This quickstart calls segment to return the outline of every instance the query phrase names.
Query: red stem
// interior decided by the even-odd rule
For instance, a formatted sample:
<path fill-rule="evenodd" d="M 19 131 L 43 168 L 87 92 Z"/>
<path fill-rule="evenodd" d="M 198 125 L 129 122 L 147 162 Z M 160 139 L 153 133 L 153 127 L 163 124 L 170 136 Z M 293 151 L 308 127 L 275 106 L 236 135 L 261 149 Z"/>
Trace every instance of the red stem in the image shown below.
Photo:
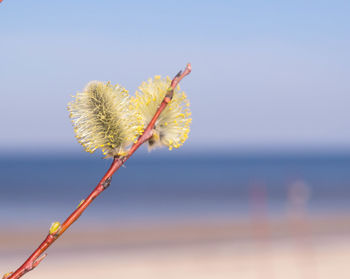
<path fill-rule="evenodd" d="M 53 233 L 49 233 L 45 239 L 40 245 L 32 254 L 15 272 L 4 275 L 3 279 L 17 279 L 21 277 L 26 273 L 30 271 L 40 264 L 41 261 L 46 257 L 45 251 L 75 222 L 96 197 L 100 195 L 109 185 L 113 175 L 133 154 L 141 145 L 152 137 L 152 131 L 156 121 L 163 110 L 171 100 L 173 95 L 174 90 L 182 79 L 191 72 L 191 65 L 187 64 L 184 72 L 179 72 L 172 81 L 167 93 L 155 114 L 143 133 L 132 146 L 126 156 L 120 157 L 115 157 L 110 167 L 96 187 L 74 212 L 64 221 L 57 232 Z"/>

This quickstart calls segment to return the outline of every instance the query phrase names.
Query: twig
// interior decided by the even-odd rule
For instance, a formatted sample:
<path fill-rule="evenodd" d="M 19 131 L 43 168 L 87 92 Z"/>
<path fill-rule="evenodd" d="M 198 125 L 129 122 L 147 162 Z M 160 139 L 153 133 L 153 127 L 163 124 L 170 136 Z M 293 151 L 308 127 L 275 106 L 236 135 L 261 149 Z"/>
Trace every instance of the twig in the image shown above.
<path fill-rule="evenodd" d="M 127 156 L 118 157 L 114 157 L 113 161 L 110 167 L 96 187 L 90 194 L 66 220 L 56 230 L 51 230 L 45 239 L 26 261 L 13 273 L 8 273 L 3 276 L 3 279 L 17 279 L 21 277 L 26 273 L 32 270 L 39 265 L 42 260 L 47 256 L 44 253 L 79 217 L 92 202 L 99 195 L 110 185 L 113 174 L 127 161 L 140 146 L 152 137 L 153 129 L 156 121 L 161 113 L 172 99 L 175 88 L 183 78 L 191 72 L 191 65 L 188 63 L 184 71 L 180 71 L 174 78 L 163 100 L 155 114 L 143 133 L 132 146 L 129 150 Z"/>

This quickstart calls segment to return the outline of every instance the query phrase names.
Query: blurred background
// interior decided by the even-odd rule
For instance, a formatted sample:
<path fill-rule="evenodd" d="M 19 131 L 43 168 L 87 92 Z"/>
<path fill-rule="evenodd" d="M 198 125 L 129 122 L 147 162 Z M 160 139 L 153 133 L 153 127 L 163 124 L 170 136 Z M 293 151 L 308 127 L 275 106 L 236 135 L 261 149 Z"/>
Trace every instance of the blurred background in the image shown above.
<path fill-rule="evenodd" d="M 63 221 L 79 203 L 95 186 L 112 161 L 102 159 L 102 153 L 86 154 L 75 139 L 66 108 L 70 98 L 91 80 L 109 81 L 123 85 L 133 93 L 141 82 L 155 75 L 173 76 L 188 63 L 192 62 L 193 72 L 180 83 L 190 98 L 193 121 L 189 139 L 181 149 L 170 151 L 163 149 L 148 153 L 145 147 L 138 151 L 114 177 L 111 185 L 52 248 L 48 250 L 49 255 L 37 269 L 27 274 L 27 278 L 203 278 L 296 278 L 346 278 L 350 276 L 347 266 L 350 253 L 350 153 L 349 104 L 350 44 L 349 25 L 350 2 L 346 1 L 139 1 L 4 1 L 0 5 L 0 136 L 0 274 L 15 270 L 44 238 L 52 222 Z"/>

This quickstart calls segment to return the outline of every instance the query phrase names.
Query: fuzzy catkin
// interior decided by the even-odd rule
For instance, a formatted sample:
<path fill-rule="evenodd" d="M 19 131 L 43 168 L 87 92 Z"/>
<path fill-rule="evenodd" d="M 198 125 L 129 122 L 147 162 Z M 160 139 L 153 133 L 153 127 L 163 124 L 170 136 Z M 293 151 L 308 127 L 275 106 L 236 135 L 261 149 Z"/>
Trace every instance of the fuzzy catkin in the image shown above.
<path fill-rule="evenodd" d="M 148 142 L 150 150 L 151 148 L 159 146 L 166 146 L 170 149 L 180 147 L 187 140 L 190 129 L 191 117 L 190 105 L 185 92 L 180 92 L 180 87 L 178 86 L 174 90 L 173 97 L 171 101 L 160 115 L 155 124 L 152 137 Z M 162 78 L 159 76 L 155 76 L 154 79 L 150 79 L 146 82 L 143 82 L 135 94 L 136 96 L 131 98 L 133 106 L 141 117 L 143 125 L 146 127 L 153 117 L 164 97 L 171 83 L 170 77 Z"/>
<path fill-rule="evenodd" d="M 138 113 L 130 104 L 130 98 L 127 90 L 119 85 L 113 85 L 97 81 L 91 81 L 82 92 L 76 94 L 75 99 L 68 104 L 68 107 L 78 142 L 83 146 L 86 151 L 91 153 L 100 148 L 106 157 L 125 155 L 126 151 L 126 147 L 132 143 L 138 135 L 142 133 L 143 129 L 141 118 Z"/>

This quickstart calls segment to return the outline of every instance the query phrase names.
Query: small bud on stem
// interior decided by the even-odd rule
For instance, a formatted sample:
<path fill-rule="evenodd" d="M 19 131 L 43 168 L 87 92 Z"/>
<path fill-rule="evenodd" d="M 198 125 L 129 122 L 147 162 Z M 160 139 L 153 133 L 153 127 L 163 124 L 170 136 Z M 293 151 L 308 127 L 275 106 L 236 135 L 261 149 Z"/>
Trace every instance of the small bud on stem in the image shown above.
<path fill-rule="evenodd" d="M 58 230 L 59 232 L 60 226 L 61 228 L 60 222 L 56 222 L 52 223 L 52 224 L 49 231 L 50 234 L 53 235 L 57 234 Z"/>

